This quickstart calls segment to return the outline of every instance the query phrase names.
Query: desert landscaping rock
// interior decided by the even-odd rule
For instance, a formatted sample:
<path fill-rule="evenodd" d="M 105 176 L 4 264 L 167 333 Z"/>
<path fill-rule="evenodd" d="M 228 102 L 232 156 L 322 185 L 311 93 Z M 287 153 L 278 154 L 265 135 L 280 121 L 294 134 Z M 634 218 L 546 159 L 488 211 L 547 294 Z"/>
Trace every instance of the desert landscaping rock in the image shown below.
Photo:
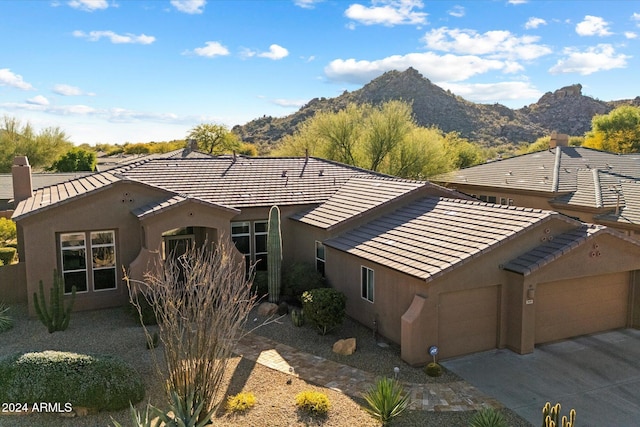
<path fill-rule="evenodd" d="M 340 355 L 347 356 L 352 355 L 356 350 L 356 338 L 348 338 L 346 339 L 342 339 L 335 342 L 332 348 L 333 352 Z"/>

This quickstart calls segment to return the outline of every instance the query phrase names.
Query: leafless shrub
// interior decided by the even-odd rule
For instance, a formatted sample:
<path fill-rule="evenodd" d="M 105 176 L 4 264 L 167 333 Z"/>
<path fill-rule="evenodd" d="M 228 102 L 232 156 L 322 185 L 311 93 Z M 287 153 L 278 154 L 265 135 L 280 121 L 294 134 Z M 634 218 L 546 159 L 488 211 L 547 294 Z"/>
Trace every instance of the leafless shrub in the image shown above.
<path fill-rule="evenodd" d="M 214 412 L 222 401 L 221 384 L 227 364 L 237 342 L 242 336 L 247 316 L 256 303 L 256 297 L 251 291 L 252 266 L 247 276 L 243 257 L 239 257 L 228 239 L 222 238 L 214 248 L 211 244 L 192 249 L 176 259 L 170 257 L 159 265 L 155 271 L 146 274 L 143 281 L 135 281 L 126 276 L 131 302 L 141 315 L 141 298 L 145 299 L 154 310 L 158 323 L 158 331 L 164 354 L 164 361 L 154 355 L 154 363 L 158 372 L 165 380 L 167 396 L 174 394 L 184 400 L 193 398 L 191 405 L 194 409 L 203 403 L 202 412 L 189 414 L 201 422 Z M 145 333 L 149 343 L 153 338 L 145 325 Z"/>

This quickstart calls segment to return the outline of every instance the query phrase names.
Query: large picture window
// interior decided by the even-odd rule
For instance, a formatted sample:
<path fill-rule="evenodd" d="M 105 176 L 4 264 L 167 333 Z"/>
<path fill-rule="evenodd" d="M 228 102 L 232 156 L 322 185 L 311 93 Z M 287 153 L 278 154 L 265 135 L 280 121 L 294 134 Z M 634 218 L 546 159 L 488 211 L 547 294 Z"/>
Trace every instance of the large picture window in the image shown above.
<path fill-rule="evenodd" d="M 366 267 L 362 266 L 361 269 L 361 294 L 362 298 L 367 300 L 374 303 L 374 291 L 375 287 L 374 276 L 374 270 L 370 269 Z"/>
<path fill-rule="evenodd" d="M 231 225 L 231 234 L 232 240 L 236 246 L 237 250 L 245 256 L 246 263 L 247 267 L 251 262 L 251 231 L 250 222 L 232 222 Z"/>
<path fill-rule="evenodd" d="M 253 263 L 256 263 L 256 270 L 267 270 L 267 245 L 268 223 L 267 219 L 254 221 L 231 222 L 231 238 L 239 252 L 245 256 L 247 268 Z"/>
<path fill-rule="evenodd" d="M 72 292 L 74 285 L 78 293 L 93 291 L 100 291 L 117 289 L 115 231 L 92 231 L 88 232 L 65 233 L 60 235 L 60 247 L 61 269 L 64 282 L 64 291 L 67 295 Z"/>

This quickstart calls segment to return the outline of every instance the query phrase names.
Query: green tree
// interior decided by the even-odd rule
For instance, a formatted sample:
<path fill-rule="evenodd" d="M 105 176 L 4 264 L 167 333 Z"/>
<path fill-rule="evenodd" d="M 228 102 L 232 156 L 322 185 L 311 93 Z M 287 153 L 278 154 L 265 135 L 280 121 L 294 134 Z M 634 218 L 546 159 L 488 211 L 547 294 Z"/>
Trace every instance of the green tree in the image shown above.
<path fill-rule="evenodd" d="M 233 151 L 237 151 L 242 148 L 239 138 L 233 133 L 229 131 L 227 127 L 223 125 L 202 123 L 196 126 L 189 131 L 187 138 L 196 140 L 200 149 L 210 154 L 219 154 L 228 153 Z"/>
<path fill-rule="evenodd" d="M 592 118 L 592 130 L 586 134 L 583 146 L 598 149 L 619 153 L 627 153 L 640 152 L 640 107 L 625 105 L 617 108 L 605 115 L 597 115 Z"/>
<path fill-rule="evenodd" d="M 94 152 L 80 148 L 73 148 L 68 151 L 57 160 L 53 164 L 50 169 L 57 172 L 95 171 L 96 165 L 96 156 Z"/>
<path fill-rule="evenodd" d="M 28 156 L 30 165 L 35 169 L 44 169 L 50 166 L 56 158 L 73 146 L 64 131 L 56 127 L 45 128 L 39 132 L 35 132 L 33 128 L 29 123 L 22 125 L 18 119 L 4 116 L 0 123 L 0 172 L 6 173 L 10 172 L 14 157 L 19 156 Z"/>
<path fill-rule="evenodd" d="M 0 248 L 8 243 L 15 241 L 17 237 L 17 231 L 15 222 L 10 219 L 5 218 L 1 217 L 0 220 Z"/>
<path fill-rule="evenodd" d="M 385 158 L 400 145 L 415 126 L 412 117 L 412 110 L 409 104 L 399 101 L 389 101 L 378 108 L 374 108 L 367 116 L 365 123 L 366 134 L 363 143 L 364 149 L 368 163 L 368 169 L 378 171 Z"/>

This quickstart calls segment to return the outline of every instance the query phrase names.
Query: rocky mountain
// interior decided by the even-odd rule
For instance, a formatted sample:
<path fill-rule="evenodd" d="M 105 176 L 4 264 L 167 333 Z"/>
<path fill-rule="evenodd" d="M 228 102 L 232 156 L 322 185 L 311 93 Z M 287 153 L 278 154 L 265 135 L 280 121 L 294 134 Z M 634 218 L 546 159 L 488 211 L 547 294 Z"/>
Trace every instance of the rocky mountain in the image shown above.
<path fill-rule="evenodd" d="M 246 142 L 271 144 L 288 134 L 292 134 L 299 124 L 319 111 L 337 111 L 351 102 L 377 104 L 390 100 L 403 100 L 412 103 L 415 120 L 420 126 L 436 126 L 446 132 L 456 131 L 469 140 L 490 146 L 508 143 L 531 142 L 554 131 L 571 135 L 579 136 L 590 130 L 592 117 L 597 114 L 606 114 L 620 104 L 640 105 L 640 96 L 632 100 L 601 101 L 582 94 L 582 86 L 577 84 L 546 93 L 535 103 L 520 109 L 512 109 L 500 104 L 481 104 L 468 101 L 433 84 L 412 67 L 403 72 L 391 71 L 373 80 L 360 89 L 352 92 L 346 91 L 336 98 L 315 98 L 295 113 L 285 117 L 277 118 L 266 116 L 232 128 Z"/>

